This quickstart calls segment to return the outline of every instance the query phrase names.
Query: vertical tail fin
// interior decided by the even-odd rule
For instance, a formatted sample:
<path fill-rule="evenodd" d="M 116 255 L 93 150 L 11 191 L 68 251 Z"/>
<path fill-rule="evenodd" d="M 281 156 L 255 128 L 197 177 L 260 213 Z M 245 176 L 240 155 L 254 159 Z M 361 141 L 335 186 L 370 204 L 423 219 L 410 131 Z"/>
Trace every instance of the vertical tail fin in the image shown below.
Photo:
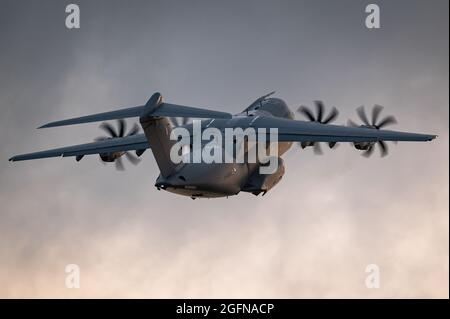
<path fill-rule="evenodd" d="M 172 174 L 175 170 L 176 164 L 173 163 L 170 158 L 170 150 L 175 141 L 170 140 L 170 135 L 172 127 L 168 119 L 164 117 L 156 117 L 149 115 L 153 113 L 159 106 L 163 105 L 161 93 L 154 93 L 145 105 L 143 114 L 140 118 L 140 122 L 161 173 L 164 178 Z"/>

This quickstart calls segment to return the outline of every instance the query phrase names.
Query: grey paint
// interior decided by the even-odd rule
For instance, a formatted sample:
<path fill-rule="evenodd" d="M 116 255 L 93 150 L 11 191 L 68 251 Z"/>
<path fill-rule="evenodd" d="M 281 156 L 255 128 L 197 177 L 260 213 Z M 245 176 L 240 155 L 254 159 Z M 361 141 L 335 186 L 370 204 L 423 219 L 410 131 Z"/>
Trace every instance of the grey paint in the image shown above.
<path fill-rule="evenodd" d="M 47 127 L 69 125 L 138 116 L 146 137 L 147 144 L 142 135 L 111 139 L 90 144 L 28 154 L 13 156 L 9 161 L 16 161 L 57 156 L 80 156 L 90 154 L 111 154 L 112 161 L 117 160 L 124 155 L 123 151 L 151 148 L 161 173 L 155 185 L 158 190 L 162 189 L 194 198 L 226 197 L 237 194 L 241 191 L 249 191 L 257 195 L 261 193 L 265 194 L 284 174 L 284 166 L 281 162 L 278 170 L 272 174 L 271 187 L 263 186 L 269 177 L 259 176 L 256 171 L 260 165 L 228 163 L 213 164 L 199 163 L 188 163 L 181 166 L 172 162 L 170 156 L 170 151 L 175 142 L 169 138 L 173 127 L 166 116 L 185 117 L 218 116 L 202 122 L 202 128 L 209 127 L 218 129 L 222 132 L 227 128 L 265 128 L 267 132 L 274 127 L 278 130 L 277 140 L 282 142 L 278 152 L 281 157 L 291 146 L 292 142 L 305 142 L 309 143 L 322 142 L 340 142 L 363 143 L 369 147 L 371 143 L 379 141 L 432 141 L 436 135 L 387 131 L 363 126 L 357 127 L 350 127 L 293 120 L 293 114 L 284 101 L 278 98 L 268 98 L 273 92 L 259 98 L 242 112 L 233 117 L 229 113 L 210 111 L 194 107 L 180 106 L 164 103 L 160 93 L 154 93 L 145 106 L 142 106 L 55 122 L 42 126 Z M 252 177 L 261 180 L 257 188 L 254 181 L 251 187 L 245 186 L 251 183 Z M 192 124 L 187 126 L 192 132 Z"/>

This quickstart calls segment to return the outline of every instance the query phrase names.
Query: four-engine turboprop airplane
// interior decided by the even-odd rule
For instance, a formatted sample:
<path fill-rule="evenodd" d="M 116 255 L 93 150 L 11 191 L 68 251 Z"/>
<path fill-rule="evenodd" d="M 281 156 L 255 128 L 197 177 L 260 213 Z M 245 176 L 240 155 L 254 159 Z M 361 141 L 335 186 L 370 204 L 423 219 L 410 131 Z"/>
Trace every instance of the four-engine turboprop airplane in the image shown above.
<path fill-rule="evenodd" d="M 242 112 L 234 116 L 229 113 L 167 103 L 163 101 L 161 94 L 154 93 L 145 105 L 127 108 L 49 123 L 39 128 L 43 128 L 111 120 L 119 120 L 119 129 L 118 133 L 109 123 L 104 123 L 100 126 L 112 136 L 99 138 L 95 142 L 14 156 L 9 161 L 18 161 L 52 157 L 63 157 L 74 156 L 78 162 L 86 155 L 98 154 L 103 162 L 115 162 L 118 168 L 122 168 L 122 156 L 126 157 L 133 163 L 137 163 L 146 149 L 150 148 L 160 170 L 155 186 L 160 189 L 194 198 L 228 197 L 242 192 L 250 192 L 256 195 L 264 194 L 277 184 L 284 174 L 285 170 L 281 157 L 291 146 L 294 142 L 299 143 L 302 148 L 312 147 L 315 153 L 321 154 L 319 142 L 326 142 L 331 149 L 339 142 L 349 142 L 358 150 L 362 151 L 364 156 L 370 156 L 378 144 L 383 157 L 388 153 L 386 141 L 432 141 L 437 135 L 421 134 L 386 130 L 380 129 L 386 125 L 397 123 L 391 115 L 379 121 L 382 106 L 375 106 L 372 110 L 372 117 L 370 121 L 362 107 L 357 110 L 363 124 L 359 126 L 350 120 L 348 126 L 328 124 L 337 118 L 338 112 L 335 108 L 325 117 L 323 103 L 316 100 L 316 115 L 306 107 L 302 106 L 297 111 L 310 121 L 294 120 L 294 114 L 288 107 L 284 101 L 278 98 L 268 98 L 273 92 L 259 98 Z M 259 170 L 262 162 L 226 163 L 174 163 L 170 156 L 171 147 L 178 141 L 169 138 L 174 127 L 180 126 L 192 131 L 192 124 L 186 124 L 186 118 L 201 118 L 201 128 L 213 127 L 223 131 L 228 128 L 278 129 L 278 166 L 273 174 L 261 174 Z M 139 126 L 135 125 L 129 133 L 125 135 L 125 122 L 123 118 L 138 117 L 144 133 L 138 134 Z M 184 119 L 182 123 L 176 122 L 180 118 Z"/>

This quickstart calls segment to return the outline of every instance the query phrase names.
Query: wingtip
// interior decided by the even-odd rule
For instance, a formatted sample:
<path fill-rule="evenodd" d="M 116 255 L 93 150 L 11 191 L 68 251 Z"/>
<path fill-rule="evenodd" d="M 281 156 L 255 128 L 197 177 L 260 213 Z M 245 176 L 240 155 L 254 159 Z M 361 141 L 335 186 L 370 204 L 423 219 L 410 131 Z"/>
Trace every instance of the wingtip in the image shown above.
<path fill-rule="evenodd" d="M 41 126 L 37 127 L 37 129 L 39 129 L 51 127 L 51 123 L 46 123 L 48 124 L 45 124 Z"/>

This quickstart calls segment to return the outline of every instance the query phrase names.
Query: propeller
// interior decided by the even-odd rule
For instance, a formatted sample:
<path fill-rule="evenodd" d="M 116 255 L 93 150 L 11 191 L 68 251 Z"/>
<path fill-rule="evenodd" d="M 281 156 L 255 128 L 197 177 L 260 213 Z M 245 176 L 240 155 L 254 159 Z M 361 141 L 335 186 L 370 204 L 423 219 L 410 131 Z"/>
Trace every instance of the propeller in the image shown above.
<path fill-rule="evenodd" d="M 99 127 L 106 132 L 108 136 L 102 136 L 95 139 L 97 141 L 102 141 L 108 139 L 125 137 L 135 135 L 139 132 L 139 127 L 136 122 L 126 135 L 126 121 L 123 119 L 117 119 L 118 126 L 116 130 L 113 125 L 107 122 L 103 122 Z M 116 152 L 104 154 L 101 158 L 103 162 L 110 162 L 114 161 L 117 170 L 124 170 L 123 160 L 120 156 L 125 155 L 128 160 L 134 165 L 137 165 L 141 160 L 137 157 L 143 154 L 143 150 L 139 150 L 135 152 L 140 154 L 137 156 L 127 151 L 123 152 Z"/>
<path fill-rule="evenodd" d="M 169 120 L 173 127 L 183 126 L 188 124 L 191 120 L 191 118 L 187 117 L 170 117 Z"/>
<path fill-rule="evenodd" d="M 388 125 L 396 124 L 397 122 L 396 118 L 391 115 L 385 117 L 379 121 L 380 115 L 383 109 L 383 106 L 375 105 L 372 110 L 371 118 L 370 122 L 366 112 L 364 106 L 359 106 L 356 110 L 359 117 L 363 123 L 363 125 L 359 125 L 352 121 L 353 120 L 348 120 L 348 126 L 357 127 L 363 127 L 375 129 L 379 130 Z M 380 140 L 376 142 L 380 148 L 380 153 L 382 157 L 386 156 L 388 153 L 388 147 L 386 142 Z M 368 147 L 362 154 L 363 156 L 367 157 L 371 156 L 373 152 L 376 144 L 372 142 Z"/>
<path fill-rule="evenodd" d="M 307 118 L 309 121 L 324 124 L 328 124 L 334 121 L 338 117 L 339 113 L 337 109 L 333 107 L 328 115 L 324 116 L 325 112 L 325 108 L 322 101 L 314 101 L 315 106 L 316 110 L 316 116 L 311 109 L 303 105 L 298 108 L 297 112 Z M 300 145 L 303 149 L 308 146 L 313 146 L 314 153 L 318 155 L 322 155 L 323 153 L 319 142 L 301 142 Z M 337 143 L 335 142 L 329 142 L 328 145 L 330 148 L 334 148 Z"/>
<path fill-rule="evenodd" d="M 118 124 L 118 131 L 116 131 L 114 127 L 109 123 L 107 122 L 103 122 L 100 126 L 100 128 L 104 130 L 110 136 L 103 137 L 99 137 L 99 139 L 112 138 L 123 137 L 135 135 L 139 132 L 139 127 L 135 122 L 131 130 L 125 135 L 126 127 L 126 121 L 123 119 L 119 119 L 117 120 Z"/>

